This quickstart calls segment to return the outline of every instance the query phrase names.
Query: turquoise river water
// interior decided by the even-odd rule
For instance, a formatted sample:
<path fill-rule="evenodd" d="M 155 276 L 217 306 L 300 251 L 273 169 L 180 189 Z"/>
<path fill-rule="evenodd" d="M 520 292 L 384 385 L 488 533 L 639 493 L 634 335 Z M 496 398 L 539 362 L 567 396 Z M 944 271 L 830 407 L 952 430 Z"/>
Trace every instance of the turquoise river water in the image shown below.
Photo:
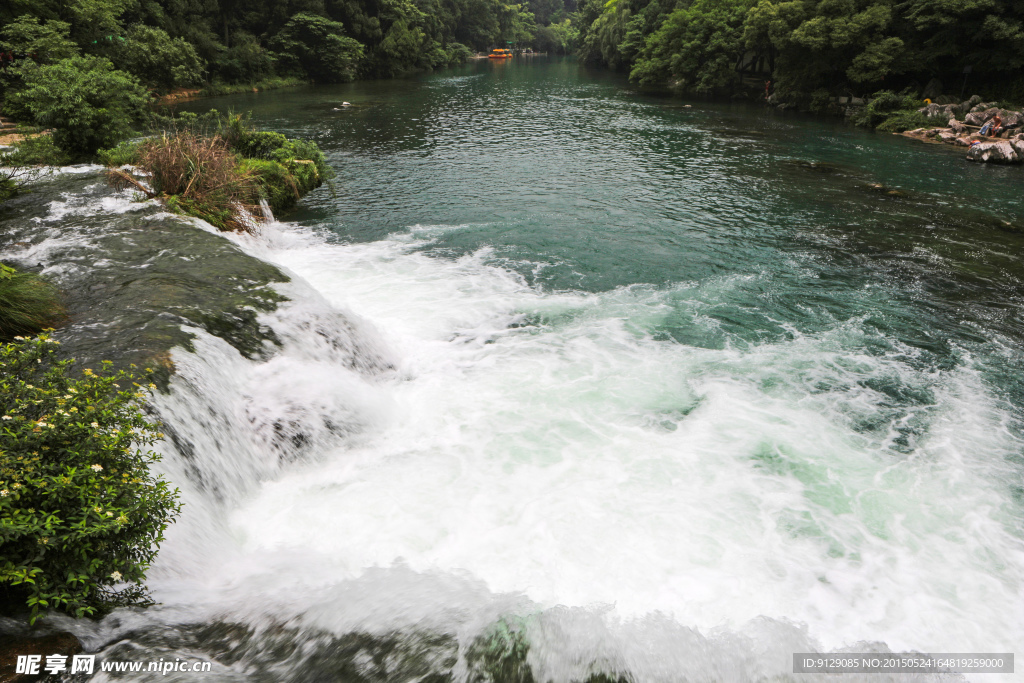
<path fill-rule="evenodd" d="M 162 417 L 192 441 L 191 460 L 169 456 L 162 465 L 185 495 L 186 516 L 172 529 L 150 577 L 159 606 L 144 613 L 118 612 L 87 634 L 122 658 L 195 657 L 213 660 L 223 681 L 673 681 L 820 680 L 791 673 L 794 651 L 1012 652 L 1024 639 L 1024 298 L 1022 170 L 970 164 L 950 149 L 744 104 L 707 103 L 638 90 L 619 76 L 560 59 L 480 63 L 410 79 L 271 92 L 199 101 L 186 107 L 250 110 L 260 126 L 317 140 L 335 170 L 334 191 L 323 187 L 257 237 L 233 237 L 242 250 L 282 267 L 294 280 L 280 288 L 293 302 L 269 322 L 286 344 L 268 361 L 245 358 L 219 339 L 198 333 L 194 352 L 174 351 L 178 376 L 158 403 Z M 342 363 L 309 319 L 342 314 L 344 333 L 367 349 Z M 926 676 L 870 674 L 862 680 L 934 680 Z"/>

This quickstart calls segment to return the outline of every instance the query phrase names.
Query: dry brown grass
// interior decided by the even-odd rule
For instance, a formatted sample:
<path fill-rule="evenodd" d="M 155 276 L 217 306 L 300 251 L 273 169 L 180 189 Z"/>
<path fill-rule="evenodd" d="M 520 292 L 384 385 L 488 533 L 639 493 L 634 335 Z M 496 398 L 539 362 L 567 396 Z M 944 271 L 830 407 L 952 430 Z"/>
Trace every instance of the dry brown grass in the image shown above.
<path fill-rule="evenodd" d="M 256 176 L 251 171 L 238 167 L 237 158 L 220 135 L 202 136 L 185 130 L 145 141 L 140 147 L 138 167 L 151 174 L 146 183 L 125 171 L 113 169 L 109 172 L 111 181 L 119 188 L 133 186 L 150 197 L 164 199 L 170 208 L 199 217 L 224 230 L 254 231 L 256 225 L 252 217 L 259 216 L 260 185 Z"/>

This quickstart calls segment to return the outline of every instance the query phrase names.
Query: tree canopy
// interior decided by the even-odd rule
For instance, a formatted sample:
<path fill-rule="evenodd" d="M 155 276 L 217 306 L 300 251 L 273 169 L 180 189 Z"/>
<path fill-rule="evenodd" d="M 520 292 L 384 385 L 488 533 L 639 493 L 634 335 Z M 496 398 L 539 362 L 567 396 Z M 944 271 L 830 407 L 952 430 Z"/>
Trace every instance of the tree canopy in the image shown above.
<path fill-rule="evenodd" d="M 677 81 L 694 90 L 707 92 L 731 88 L 743 73 L 771 78 L 781 90 L 809 93 L 820 90 L 872 92 L 883 87 L 923 86 L 935 77 L 949 86 L 957 85 L 968 67 L 976 85 L 995 85 L 1007 96 L 1024 97 L 1024 79 L 1012 72 L 1024 65 L 1024 3 L 996 0 L 585 0 L 580 5 L 580 55 L 585 59 L 629 70 L 633 79 L 643 82 Z"/>

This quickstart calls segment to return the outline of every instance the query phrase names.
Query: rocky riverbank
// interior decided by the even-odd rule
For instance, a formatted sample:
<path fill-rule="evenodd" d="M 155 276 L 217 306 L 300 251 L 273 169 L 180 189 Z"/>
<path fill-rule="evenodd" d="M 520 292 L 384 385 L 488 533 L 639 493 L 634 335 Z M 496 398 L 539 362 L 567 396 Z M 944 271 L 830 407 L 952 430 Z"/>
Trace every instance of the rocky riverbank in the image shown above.
<path fill-rule="evenodd" d="M 984 103 L 976 96 L 970 100 L 957 104 L 946 104 L 930 103 L 917 111 L 933 120 L 946 122 L 947 124 L 905 131 L 902 135 L 916 139 L 964 147 L 969 161 L 1007 164 L 1024 163 L 1024 112 L 1000 108 L 994 102 Z M 1000 117 L 1002 130 L 995 136 L 981 135 L 980 130 L 996 116 Z"/>

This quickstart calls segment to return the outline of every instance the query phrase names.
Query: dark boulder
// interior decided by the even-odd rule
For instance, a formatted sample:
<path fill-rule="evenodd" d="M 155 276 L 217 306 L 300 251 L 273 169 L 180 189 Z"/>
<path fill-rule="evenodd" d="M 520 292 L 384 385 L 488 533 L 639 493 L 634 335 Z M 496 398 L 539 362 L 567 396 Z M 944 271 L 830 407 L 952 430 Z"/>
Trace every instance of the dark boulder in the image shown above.
<path fill-rule="evenodd" d="M 932 78 L 927 84 L 922 92 L 922 97 L 933 101 L 942 95 L 943 87 L 942 82 L 935 78 Z"/>

